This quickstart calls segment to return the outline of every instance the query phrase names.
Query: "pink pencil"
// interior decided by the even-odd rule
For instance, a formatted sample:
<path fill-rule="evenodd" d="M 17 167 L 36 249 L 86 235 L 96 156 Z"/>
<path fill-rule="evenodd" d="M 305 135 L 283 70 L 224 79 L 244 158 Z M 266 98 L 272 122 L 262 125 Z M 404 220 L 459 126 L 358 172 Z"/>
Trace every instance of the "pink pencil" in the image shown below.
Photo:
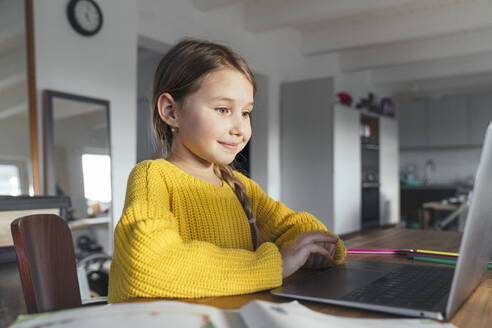
<path fill-rule="evenodd" d="M 352 254 L 396 254 L 409 253 L 415 251 L 412 249 L 349 249 L 348 248 L 347 253 Z"/>

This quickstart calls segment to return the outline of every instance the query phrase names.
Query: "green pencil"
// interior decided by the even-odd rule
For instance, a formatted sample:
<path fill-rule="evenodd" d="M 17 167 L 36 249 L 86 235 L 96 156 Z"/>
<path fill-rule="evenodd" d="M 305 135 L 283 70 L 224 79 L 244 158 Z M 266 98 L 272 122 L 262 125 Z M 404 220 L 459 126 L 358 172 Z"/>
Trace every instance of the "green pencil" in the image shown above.
<path fill-rule="evenodd" d="M 435 263 L 445 264 L 456 265 L 456 260 L 447 259 L 437 258 L 428 257 L 418 256 L 413 256 L 413 259 L 419 261 L 423 261 Z M 492 269 L 492 265 L 490 262 L 488 265 L 488 269 Z"/>

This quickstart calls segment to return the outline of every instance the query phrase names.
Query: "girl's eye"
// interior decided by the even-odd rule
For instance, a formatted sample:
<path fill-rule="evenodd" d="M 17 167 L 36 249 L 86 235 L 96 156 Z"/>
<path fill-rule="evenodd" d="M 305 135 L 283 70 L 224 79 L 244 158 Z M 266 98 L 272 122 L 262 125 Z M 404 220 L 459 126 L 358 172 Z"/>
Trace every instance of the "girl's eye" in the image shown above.
<path fill-rule="evenodd" d="M 215 108 L 215 110 L 221 114 L 225 114 L 226 113 L 228 109 L 224 107 L 218 107 L 220 108 Z"/>
<path fill-rule="evenodd" d="M 252 116 L 252 112 L 248 111 L 244 111 L 246 112 L 243 112 L 243 116 L 247 117 L 251 117 Z"/>

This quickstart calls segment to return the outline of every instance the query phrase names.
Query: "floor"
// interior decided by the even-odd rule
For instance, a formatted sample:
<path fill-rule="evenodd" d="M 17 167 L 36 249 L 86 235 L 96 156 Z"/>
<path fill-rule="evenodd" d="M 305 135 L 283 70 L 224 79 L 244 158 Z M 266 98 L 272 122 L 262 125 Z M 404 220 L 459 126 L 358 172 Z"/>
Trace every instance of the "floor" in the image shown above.
<path fill-rule="evenodd" d="M 26 306 L 24 300 L 23 294 L 17 263 L 9 263 L 7 264 L 0 264 L 0 327 L 6 327 L 16 319 L 18 315 L 27 313 Z"/>

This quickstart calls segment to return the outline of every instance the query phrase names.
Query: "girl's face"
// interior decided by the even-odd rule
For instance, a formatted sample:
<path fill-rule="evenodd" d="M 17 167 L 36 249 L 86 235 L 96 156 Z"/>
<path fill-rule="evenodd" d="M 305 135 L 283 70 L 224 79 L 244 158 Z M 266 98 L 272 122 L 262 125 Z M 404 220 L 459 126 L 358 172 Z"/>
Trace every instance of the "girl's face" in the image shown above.
<path fill-rule="evenodd" d="M 179 132 L 175 134 L 173 149 L 180 150 L 181 156 L 187 154 L 196 160 L 219 164 L 228 164 L 232 162 L 237 154 L 245 147 L 251 136 L 250 114 L 253 108 L 253 87 L 249 80 L 241 73 L 236 70 L 228 69 L 221 69 L 211 73 L 204 78 L 198 90 L 185 98 L 178 111 L 178 126 Z"/>

